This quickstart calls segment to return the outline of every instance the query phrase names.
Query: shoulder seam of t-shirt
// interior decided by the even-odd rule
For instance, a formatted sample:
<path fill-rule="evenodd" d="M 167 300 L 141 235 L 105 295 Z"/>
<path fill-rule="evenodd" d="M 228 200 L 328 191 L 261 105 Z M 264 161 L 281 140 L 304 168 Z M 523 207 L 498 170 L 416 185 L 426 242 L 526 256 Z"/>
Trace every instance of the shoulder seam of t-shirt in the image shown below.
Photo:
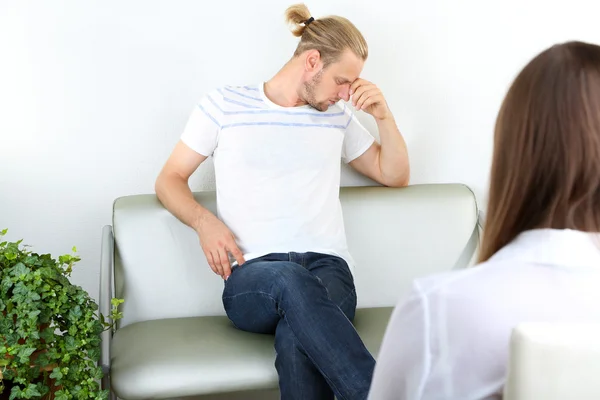
<path fill-rule="evenodd" d="M 352 120 L 354 116 L 354 110 L 348 107 L 347 108 L 345 102 L 344 105 L 343 111 L 347 116 L 348 114 L 348 120 L 346 124 L 344 129 L 347 130 L 347 129 L 352 121 Z"/>
<path fill-rule="evenodd" d="M 239 98 L 239 100 L 244 101 L 250 100 L 250 103 L 255 102 L 264 103 L 263 99 L 259 97 L 257 93 L 250 93 L 249 90 L 243 87 L 229 86 L 225 86 L 223 90 L 227 92 L 227 94 L 232 95 Z"/>
<path fill-rule="evenodd" d="M 225 94 L 227 87 L 216 89 L 221 95 L 224 102 L 235 105 L 245 108 L 252 109 L 259 109 L 265 106 L 260 98 L 259 101 L 246 99 L 240 96 L 233 96 L 234 95 L 229 96 L 230 93 Z"/>
<path fill-rule="evenodd" d="M 207 101 L 217 110 L 221 113 L 221 117 L 224 114 L 222 109 L 217 103 L 213 97 L 217 93 L 217 89 L 206 95 L 197 105 L 200 110 L 212 121 L 216 124 L 219 129 L 221 129 L 222 125 L 219 121 L 216 116 L 211 113 L 207 108 L 209 105 Z"/>

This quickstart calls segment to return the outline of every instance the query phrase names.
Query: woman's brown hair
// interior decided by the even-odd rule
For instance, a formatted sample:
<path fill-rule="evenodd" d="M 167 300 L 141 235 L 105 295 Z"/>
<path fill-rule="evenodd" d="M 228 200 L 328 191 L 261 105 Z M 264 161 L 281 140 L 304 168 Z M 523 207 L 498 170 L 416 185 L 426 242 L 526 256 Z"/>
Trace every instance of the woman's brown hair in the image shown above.
<path fill-rule="evenodd" d="M 600 46 L 579 42 L 570 42 L 553 46 L 537 56 L 520 72 L 507 93 L 496 121 L 493 159 L 491 171 L 488 210 L 479 261 L 484 262 L 523 231 L 542 228 L 571 229 L 589 232 L 600 232 Z"/>

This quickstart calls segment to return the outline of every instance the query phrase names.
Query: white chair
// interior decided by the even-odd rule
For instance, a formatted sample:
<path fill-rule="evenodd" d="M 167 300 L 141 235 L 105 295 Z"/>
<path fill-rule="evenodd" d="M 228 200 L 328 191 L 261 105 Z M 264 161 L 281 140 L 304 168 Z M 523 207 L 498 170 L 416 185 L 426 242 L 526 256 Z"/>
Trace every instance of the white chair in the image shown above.
<path fill-rule="evenodd" d="M 515 328 L 512 335 L 506 385 L 504 389 L 504 400 L 600 400 L 600 324 L 548 323 L 523 323 Z"/>

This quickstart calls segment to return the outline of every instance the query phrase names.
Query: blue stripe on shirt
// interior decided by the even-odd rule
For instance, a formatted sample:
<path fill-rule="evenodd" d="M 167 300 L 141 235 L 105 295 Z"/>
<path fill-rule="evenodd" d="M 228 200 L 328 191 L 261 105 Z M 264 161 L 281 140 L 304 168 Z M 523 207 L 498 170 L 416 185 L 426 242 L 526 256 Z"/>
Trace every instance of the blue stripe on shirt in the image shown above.
<path fill-rule="evenodd" d="M 203 108 L 201 104 L 198 104 L 198 106 L 203 113 L 208 117 L 220 128 L 222 128 L 221 127 L 217 120 L 204 108 Z"/>
<path fill-rule="evenodd" d="M 243 107 L 250 108 L 256 108 L 254 109 L 260 108 L 259 106 L 255 106 L 248 104 L 240 102 L 224 97 L 223 100 Z"/>
<path fill-rule="evenodd" d="M 226 124 L 221 127 L 223 129 L 236 127 L 243 126 L 275 126 L 298 127 L 306 127 L 304 128 L 313 127 L 328 128 L 341 129 L 345 129 L 345 125 L 321 124 L 293 123 L 280 122 L 271 121 L 269 122 L 246 122 Z"/>
<path fill-rule="evenodd" d="M 260 98 L 255 97 L 244 94 L 236 91 L 227 87 L 224 89 L 239 96 L 257 101 L 262 102 L 264 101 Z"/>
<path fill-rule="evenodd" d="M 226 111 L 221 108 L 213 98 L 209 94 L 208 98 L 211 103 L 221 112 L 225 115 L 246 115 L 269 114 L 296 115 L 322 117 L 337 117 L 341 116 L 346 113 L 343 111 L 336 113 L 307 112 L 288 111 L 282 110 L 254 110 L 232 111 Z M 248 107 L 259 108 L 248 105 L 247 105 Z M 345 103 L 344 106 L 345 109 Z"/>

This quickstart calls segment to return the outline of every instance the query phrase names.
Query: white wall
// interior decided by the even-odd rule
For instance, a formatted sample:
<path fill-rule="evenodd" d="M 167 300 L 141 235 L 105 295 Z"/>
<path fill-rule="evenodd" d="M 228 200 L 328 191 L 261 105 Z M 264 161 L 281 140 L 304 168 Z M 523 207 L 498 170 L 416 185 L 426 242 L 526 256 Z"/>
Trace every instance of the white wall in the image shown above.
<path fill-rule="evenodd" d="M 289 3 L 275 0 L 209 2 L 188 0 L 68 1 L 37 2 L 0 0 L 0 228 L 9 227 L 11 240 L 22 237 L 38 251 L 62 254 L 76 244 L 83 259 L 74 275 L 75 281 L 97 297 L 100 228 L 110 222 L 112 200 L 121 195 L 153 192 L 154 179 L 183 128 L 195 101 L 210 89 L 225 84 L 247 84 L 269 79 L 290 56 L 297 40 L 287 31 L 281 15 Z M 574 39 L 600 42 L 600 29 L 597 22 L 600 6 L 597 1 L 500 0 L 492 1 L 461 0 L 403 1 L 373 0 L 366 2 L 306 0 L 315 17 L 335 13 L 348 17 L 360 28 L 370 44 L 370 55 L 363 76 L 381 86 L 410 147 L 413 183 L 438 182 L 465 182 L 473 188 L 481 202 L 485 202 L 494 120 L 505 91 L 517 72 L 535 53 L 556 42 Z M 210 165 L 202 167 L 193 180 L 193 189 L 213 188 Z M 344 184 L 361 184 L 356 177 L 346 176 Z M 375 125 L 366 117 L 362 119 L 371 129 Z"/>

